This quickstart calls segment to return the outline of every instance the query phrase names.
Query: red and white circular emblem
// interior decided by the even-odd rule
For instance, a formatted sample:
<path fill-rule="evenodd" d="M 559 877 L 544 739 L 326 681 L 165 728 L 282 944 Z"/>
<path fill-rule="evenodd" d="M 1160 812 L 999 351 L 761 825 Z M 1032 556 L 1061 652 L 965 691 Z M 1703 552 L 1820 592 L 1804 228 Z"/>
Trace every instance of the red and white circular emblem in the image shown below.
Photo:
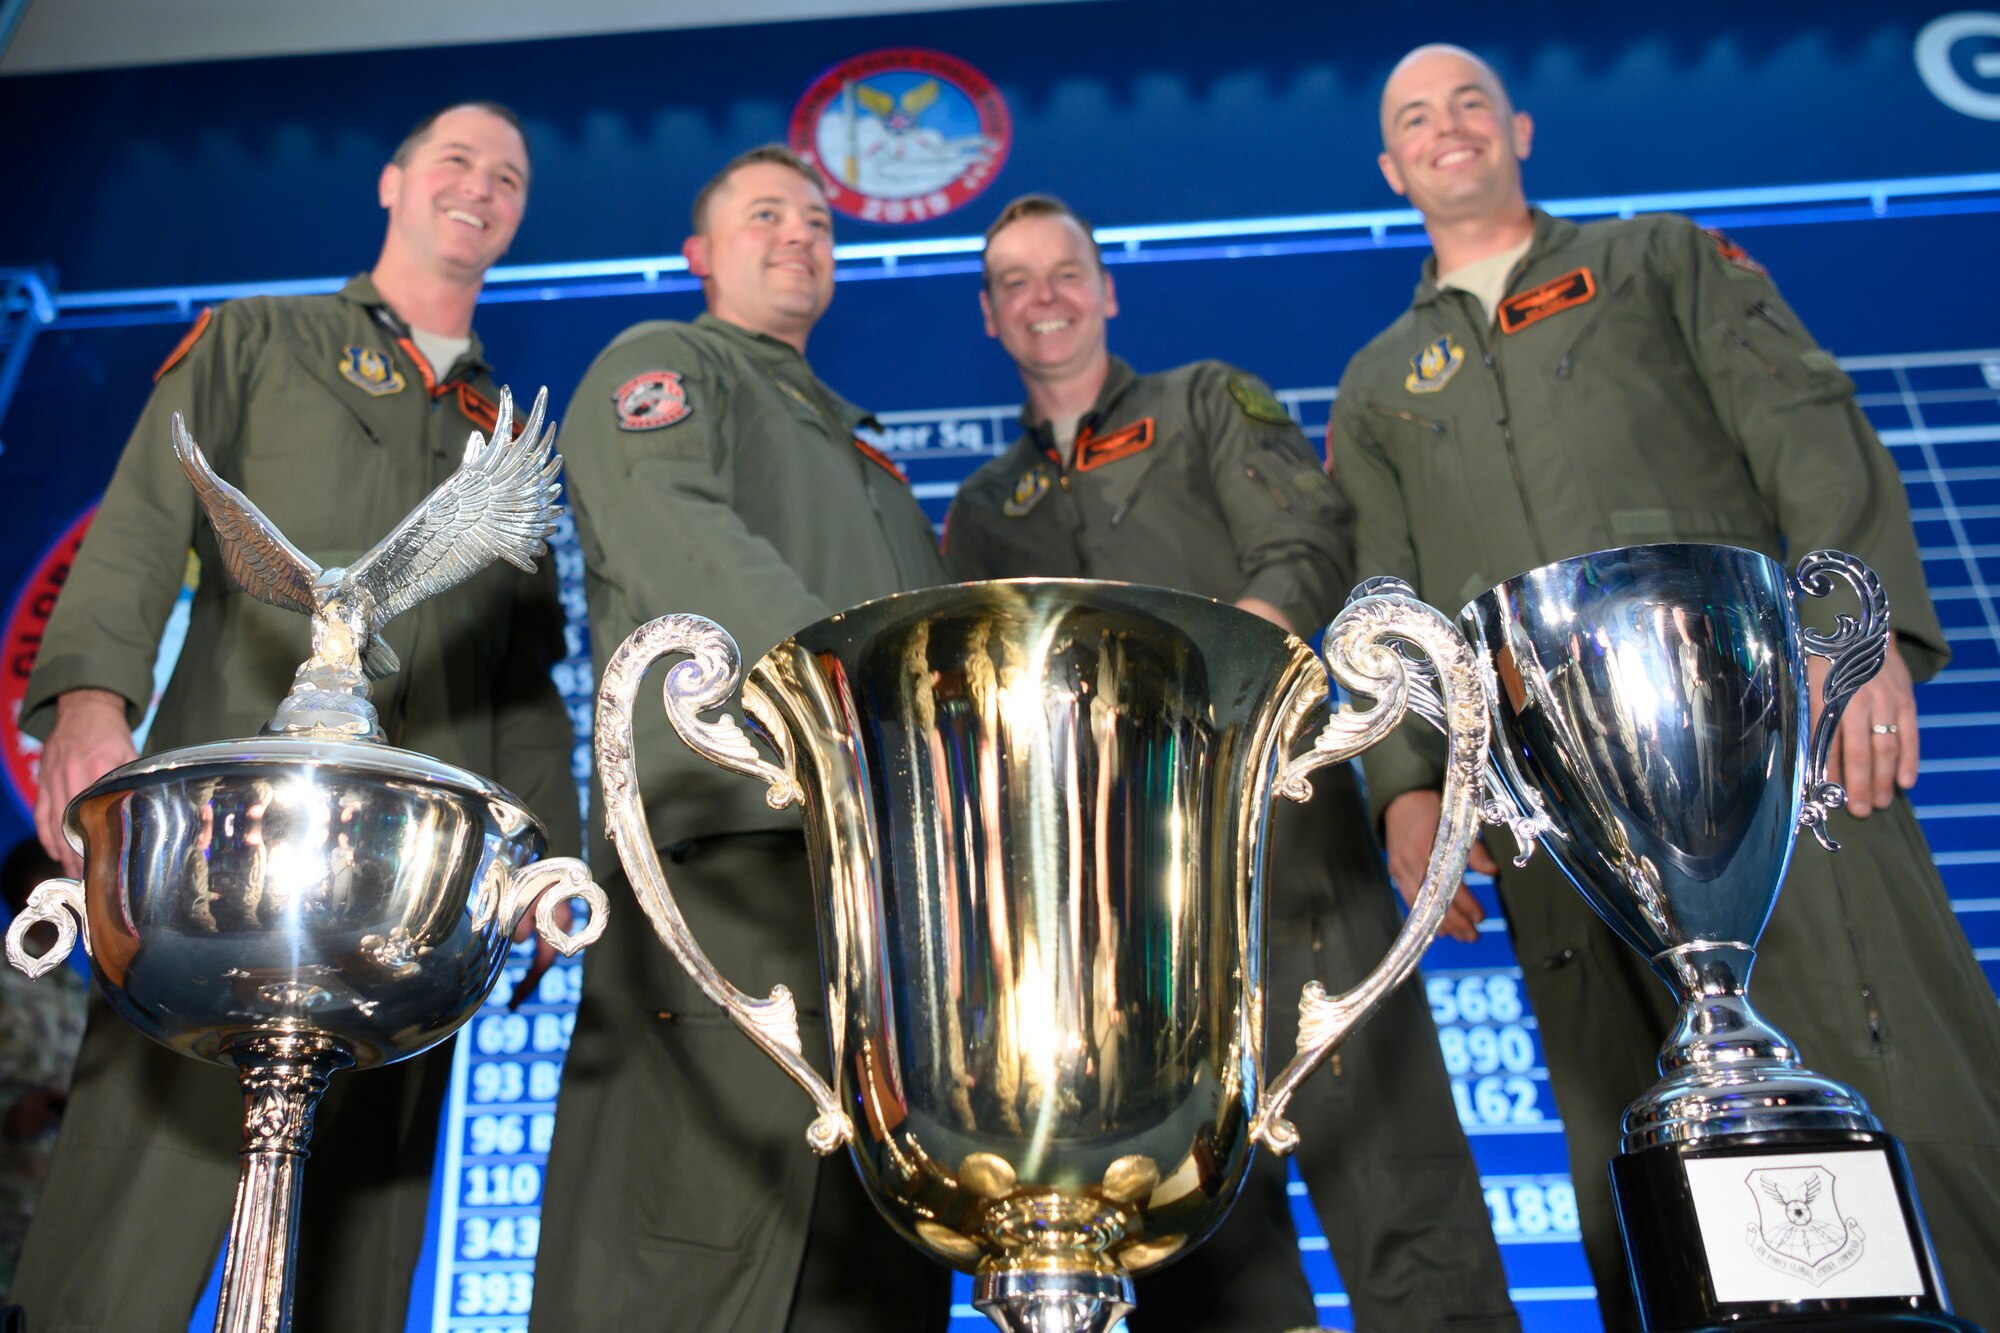
<path fill-rule="evenodd" d="M 95 504 L 74 521 L 43 556 L 27 578 L 10 611 L 0 641 L 0 723 L 0 746 L 11 788 L 25 810 L 32 813 L 37 793 L 36 775 L 42 743 L 20 731 L 19 721 L 27 684 L 47 624 L 95 510 Z"/>
<path fill-rule="evenodd" d="M 829 204 L 840 213 L 865 221 L 898 224 L 930 220 L 956 210 L 985 190 L 1003 166 L 1011 144 L 1011 122 L 1005 102 L 989 79 L 966 62 L 939 52 L 917 48 L 892 48 L 856 56 L 832 67 L 814 80 L 793 111 L 788 137 L 792 149 L 822 172 Z"/>
<path fill-rule="evenodd" d="M 692 409 L 688 403 L 679 372 L 652 370 L 636 375 L 619 387 L 613 395 L 619 429 L 630 431 L 644 431 L 672 425 L 690 415 Z"/>

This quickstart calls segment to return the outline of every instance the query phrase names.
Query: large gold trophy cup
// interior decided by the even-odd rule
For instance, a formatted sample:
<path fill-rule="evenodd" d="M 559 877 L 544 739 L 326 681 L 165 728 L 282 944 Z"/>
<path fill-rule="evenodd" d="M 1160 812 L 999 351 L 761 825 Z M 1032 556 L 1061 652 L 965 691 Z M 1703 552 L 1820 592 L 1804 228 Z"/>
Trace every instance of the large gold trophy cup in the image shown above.
<path fill-rule="evenodd" d="M 1101 1333 L 1132 1306 L 1131 1278 L 1197 1246 L 1227 1212 L 1257 1145 L 1288 1152 L 1297 1136 L 1281 1114 L 1294 1089 L 1417 963 L 1462 872 L 1477 816 L 1473 797 L 1488 738 L 1486 706 L 1468 647 L 1443 617 L 1405 596 L 1363 598 L 1328 630 L 1326 654 L 1335 678 L 1378 704 L 1335 711 L 1303 754 L 1289 753 L 1327 698 L 1327 678 L 1302 642 L 1235 608 L 1168 590 L 1076 581 L 1008 581 L 909 593 L 851 609 L 797 632 L 754 666 L 741 698 L 764 749 L 729 717 L 706 721 L 740 686 L 736 645 L 710 621 L 674 615 L 639 628 L 605 666 L 596 730 L 607 820 L 639 900 L 668 948 L 715 1002 L 810 1095 L 818 1111 L 806 1137 L 821 1154 L 849 1145 L 870 1196 L 903 1239 L 975 1277 L 976 1305 L 1012 1333 Z M 1452 753 L 1437 847 L 1416 906 L 1392 950 L 1360 985 L 1339 997 L 1306 987 L 1298 1052 L 1273 1079 L 1264 1070 L 1264 838 L 1271 794 L 1305 799 L 1310 771 L 1366 750 L 1403 716 L 1409 685 L 1388 638 L 1415 639 L 1440 666 Z M 682 653 L 663 678 L 666 711 L 679 736 L 714 763 L 765 783 L 773 806 L 802 803 L 814 876 L 832 1067 L 828 1082 L 803 1057 L 795 1003 L 785 987 L 753 999 L 719 976 L 688 930 L 664 876 L 637 789 L 631 713 L 648 667 Z"/>

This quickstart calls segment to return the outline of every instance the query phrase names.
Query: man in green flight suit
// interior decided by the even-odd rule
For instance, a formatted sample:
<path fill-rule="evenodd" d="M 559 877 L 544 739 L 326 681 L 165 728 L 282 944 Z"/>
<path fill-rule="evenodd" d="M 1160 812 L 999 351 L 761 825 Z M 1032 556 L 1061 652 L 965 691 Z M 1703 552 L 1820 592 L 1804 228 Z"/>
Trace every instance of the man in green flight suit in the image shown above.
<path fill-rule="evenodd" d="M 895 466 L 854 434 L 868 416 L 821 384 L 803 356 L 809 335 L 833 296 L 832 219 L 816 172 L 775 144 L 734 159 L 697 196 L 685 252 L 709 307 L 694 323 L 646 322 L 622 332 L 595 360 L 571 401 L 563 445 L 585 559 L 594 651 L 600 667 L 636 626 L 671 611 L 707 615 L 731 633 L 749 664 L 795 630 L 861 601 L 947 581 L 931 527 Z M 549 1169 L 531 1327 L 539 1333 L 591 1328 L 746 1333 L 942 1330 L 949 1316 L 949 1271 L 898 1240 L 866 1200 L 847 1152 L 816 1160 L 804 1140 L 811 1104 L 707 999 L 649 930 L 623 931 L 590 966 L 563 1080 Z M 806 848 L 797 810 L 772 811 L 759 784 L 721 771 L 689 750 L 654 707 L 636 716 L 636 759 L 651 828 L 688 924 L 725 977 L 752 994 L 784 981 L 798 997 L 807 1058 L 826 1068 L 826 1030 Z M 623 920 L 644 922 L 609 842 L 593 839 L 593 861 Z"/>
<path fill-rule="evenodd" d="M 1086 224 L 1060 200 L 1031 194 L 1011 203 L 987 231 L 981 304 L 988 332 L 1013 356 L 1027 394 L 1022 437 L 961 487 L 946 523 L 945 555 L 961 577 L 1063 576 L 1117 579 L 1169 586 L 1225 600 L 1296 633 L 1310 634 L 1330 620 L 1350 585 L 1350 512 L 1296 425 L 1260 380 L 1212 360 L 1142 377 L 1108 352 L 1106 321 L 1117 314 L 1116 291 Z M 1291 1114 L 1301 1130 L 1300 1169 L 1316 1202 L 1362 1330 L 1518 1330 L 1474 1166 L 1456 1114 L 1421 981 L 1400 989 L 1299 1092 Z M 1316 774 L 1311 806 L 1275 802 L 1269 887 L 1268 1060 L 1275 1067 L 1296 1044 L 1298 993 L 1313 977 L 1345 990 L 1386 955 L 1401 924 L 1351 765 Z M 1133 1329 L 1272 1333 L 1319 1324 L 1289 1211 L 1283 1160 L 1262 1155 L 1225 1225 L 1190 1257 L 1139 1283 Z"/>
<path fill-rule="evenodd" d="M 1357 506 L 1359 571 L 1408 578 L 1426 600 L 1450 613 L 1497 582 L 1545 563 L 1609 547 L 1679 540 L 1733 544 L 1783 559 L 1828 546 L 1860 556 L 1883 578 L 1901 649 L 1848 705 L 1835 752 L 1850 802 L 1834 819 L 1840 854 L 1800 846 L 1760 948 L 1754 998 L 1813 1068 L 1854 1084 L 1908 1151 L 1946 1282 L 1961 1314 L 1992 1327 L 2000 1314 L 2000 1011 L 1954 917 L 1907 798 L 1918 772 L 1913 679 L 1939 670 L 1949 651 L 1927 593 L 1900 478 L 1832 357 L 1816 345 L 1760 267 L 1731 242 L 1672 215 L 1575 225 L 1528 208 L 1520 177 L 1534 128 L 1484 62 L 1458 47 L 1430 46 L 1408 54 L 1390 77 L 1381 103 L 1384 177 L 1422 213 L 1433 250 L 1410 309 L 1349 362 L 1334 410 L 1333 466 Z M 1670 997 L 1642 960 L 1602 926 L 1544 856 L 1524 870 L 1501 867 L 1499 884 L 1567 1134 L 1585 1241 L 1607 1327 L 1637 1328 L 1606 1177 L 1623 1107 L 1659 1076 L 1653 1058 L 1671 1023 Z M 1369 785 L 1399 887 L 1412 891 L 1438 808 L 1438 750 L 1408 743 L 1368 757 Z"/>
<path fill-rule="evenodd" d="M 333 295 L 236 300 L 204 314 L 166 362 L 83 543 L 45 635 L 23 703 L 23 728 L 45 736 L 36 819 L 44 845 L 76 874 L 78 859 L 59 832 L 70 797 L 134 754 L 132 730 L 151 700 L 154 663 L 193 548 L 201 560 L 185 643 L 148 738 L 153 751 L 258 733 L 310 649 L 307 619 L 257 601 L 235 585 L 170 446 L 169 418 L 178 411 L 221 475 L 244 491 L 298 547 L 329 568 L 367 551 L 460 465 L 470 433 L 493 429 L 497 389 L 470 324 L 485 272 L 511 244 L 526 202 L 530 161 L 518 120 L 506 108 L 482 102 L 448 107 L 412 130 L 377 183 L 389 225 L 377 265 Z M 39 1333 L 94 1330 L 182 1333 L 226 1232 L 239 1168 L 243 1100 L 233 1074 L 155 1046 L 95 1000 L 63 1129 L 12 1292 Z M 563 642 L 552 564 L 529 576 L 500 564 L 397 622 L 403 670 L 375 685 L 375 702 L 390 742 L 496 778 L 548 824 L 554 854 L 580 845 L 570 723 L 548 674 Z M 302 1328 L 400 1329 L 429 1209 L 433 1149 L 451 1057 L 443 1050 L 333 1082 L 317 1116 L 301 1219 L 296 1314 Z"/>

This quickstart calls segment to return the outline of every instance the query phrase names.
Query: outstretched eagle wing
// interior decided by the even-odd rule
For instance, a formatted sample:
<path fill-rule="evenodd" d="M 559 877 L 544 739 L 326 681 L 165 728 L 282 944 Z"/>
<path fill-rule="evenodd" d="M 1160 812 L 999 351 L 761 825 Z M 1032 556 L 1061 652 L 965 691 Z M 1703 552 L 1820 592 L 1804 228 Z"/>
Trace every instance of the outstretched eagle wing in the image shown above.
<path fill-rule="evenodd" d="M 311 615 L 315 612 L 314 584 L 322 568 L 294 546 L 244 493 L 216 475 L 187 429 L 179 411 L 172 415 L 172 435 L 175 452 L 216 532 L 226 568 L 241 588 L 259 601 Z"/>
<path fill-rule="evenodd" d="M 547 389 L 537 395 L 528 423 L 517 438 L 511 434 L 512 394 L 502 391 L 491 442 L 473 431 L 461 466 L 387 537 L 347 569 L 347 578 L 370 594 L 375 602 L 374 625 L 377 629 L 398 614 L 472 576 L 497 558 L 530 572 L 563 508 L 557 504 L 559 458 L 553 451 L 554 428 L 542 431 Z"/>
<path fill-rule="evenodd" d="M 878 116 L 886 119 L 894 112 L 896 103 L 890 95 L 868 85 L 862 84 L 855 87 L 855 96 L 867 110 Z"/>

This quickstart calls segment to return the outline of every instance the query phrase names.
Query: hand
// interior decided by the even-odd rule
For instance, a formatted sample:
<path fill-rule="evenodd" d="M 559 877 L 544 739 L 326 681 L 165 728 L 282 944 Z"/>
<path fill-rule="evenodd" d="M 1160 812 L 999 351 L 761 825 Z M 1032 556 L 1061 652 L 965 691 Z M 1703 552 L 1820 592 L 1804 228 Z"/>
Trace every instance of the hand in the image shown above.
<path fill-rule="evenodd" d="M 512 938 L 517 943 L 526 941 L 532 935 L 536 942 L 535 952 L 527 971 L 511 993 L 507 1007 L 511 1012 L 533 995 L 541 978 L 554 963 L 558 955 L 557 948 L 536 930 L 535 910 L 532 905 L 515 929 Z M 556 926 L 566 933 L 573 929 L 574 913 L 571 900 L 565 899 L 554 908 L 553 915 Z"/>
<path fill-rule="evenodd" d="M 72 798 L 107 773 L 138 758 L 127 718 L 127 700 L 110 690 L 81 688 L 65 692 L 58 698 L 55 724 L 43 748 L 39 764 L 35 824 L 40 842 L 49 855 L 61 863 L 67 876 L 76 877 L 82 874 L 82 858 L 70 846 L 62 832 L 62 817 Z"/>
<path fill-rule="evenodd" d="M 1390 876 L 1407 904 L 1414 904 L 1432 853 L 1442 812 L 1442 794 L 1437 790 L 1418 789 L 1403 793 L 1390 802 L 1384 813 L 1384 838 Z M 1460 883 L 1448 907 L 1439 932 L 1467 944 L 1477 940 L 1479 924 L 1486 914 L 1466 884 Z M 1475 838 L 1470 847 L 1469 868 L 1489 875 L 1497 873 L 1497 866 L 1481 840 Z"/>
<path fill-rule="evenodd" d="M 1291 633 L 1297 632 L 1289 622 L 1283 611 L 1273 604 L 1253 596 L 1245 596 L 1237 600 L 1235 604 L 1237 608 L 1247 611 Z"/>
<path fill-rule="evenodd" d="M 1917 782 L 1919 767 L 1919 730 L 1912 677 L 1902 657 L 1892 644 L 1881 668 L 1847 703 L 1829 751 L 1827 779 L 1841 783 L 1847 792 L 1847 809 L 1858 818 L 1890 805 L 1897 788 L 1908 790 Z M 1818 718 L 1828 664 L 1824 658 L 1808 658 L 1813 720 Z"/>

